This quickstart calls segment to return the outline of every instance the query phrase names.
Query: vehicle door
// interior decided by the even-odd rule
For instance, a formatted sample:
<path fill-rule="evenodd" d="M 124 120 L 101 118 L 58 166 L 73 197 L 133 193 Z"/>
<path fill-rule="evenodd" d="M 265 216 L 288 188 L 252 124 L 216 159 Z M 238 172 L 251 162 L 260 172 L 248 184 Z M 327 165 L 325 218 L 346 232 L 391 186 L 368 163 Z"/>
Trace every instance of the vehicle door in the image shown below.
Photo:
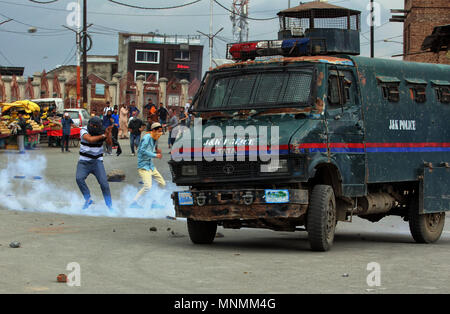
<path fill-rule="evenodd" d="M 355 73 L 353 68 L 349 67 L 340 67 L 330 65 L 328 68 L 328 75 L 327 80 L 328 84 L 326 113 L 325 113 L 328 137 L 328 153 L 330 157 L 338 166 L 342 177 L 343 191 L 343 195 L 348 197 L 366 195 L 366 158 L 364 140 L 364 130 L 359 92 Z"/>

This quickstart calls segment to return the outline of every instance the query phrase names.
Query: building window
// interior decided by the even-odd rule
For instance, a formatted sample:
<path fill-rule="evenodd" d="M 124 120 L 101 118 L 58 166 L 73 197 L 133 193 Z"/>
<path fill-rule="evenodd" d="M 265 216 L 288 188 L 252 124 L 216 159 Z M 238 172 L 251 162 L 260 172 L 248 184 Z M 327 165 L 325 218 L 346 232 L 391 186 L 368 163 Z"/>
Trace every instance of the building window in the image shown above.
<path fill-rule="evenodd" d="M 179 72 L 175 72 L 175 76 L 177 79 L 182 80 L 184 79 L 190 81 L 190 73 Z"/>
<path fill-rule="evenodd" d="M 160 60 L 160 51 L 154 50 L 136 50 L 136 55 L 135 62 L 138 63 L 142 63 L 159 64 Z"/>
<path fill-rule="evenodd" d="M 179 60 L 188 61 L 190 60 L 190 53 L 189 51 L 179 50 L 175 52 L 175 60 Z"/>
<path fill-rule="evenodd" d="M 97 84 L 99 83 L 95 84 L 95 95 L 105 96 L 105 84 Z"/>
<path fill-rule="evenodd" d="M 156 76 L 155 77 L 157 83 L 159 79 L 159 72 L 157 71 L 135 71 L 134 80 L 137 81 L 137 77 L 138 77 L 142 75 L 145 77 L 145 81 L 147 81 L 150 76 L 152 75 Z"/>
<path fill-rule="evenodd" d="M 180 96 L 176 95 L 169 95 L 168 98 L 168 105 L 169 107 L 176 106 L 180 106 Z"/>

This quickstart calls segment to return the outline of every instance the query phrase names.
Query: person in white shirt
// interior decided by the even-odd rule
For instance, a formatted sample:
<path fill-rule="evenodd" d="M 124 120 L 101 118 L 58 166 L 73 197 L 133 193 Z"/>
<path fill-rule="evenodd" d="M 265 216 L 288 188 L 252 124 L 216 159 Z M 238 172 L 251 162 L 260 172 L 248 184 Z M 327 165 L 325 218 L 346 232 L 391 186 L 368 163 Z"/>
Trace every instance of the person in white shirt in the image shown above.
<path fill-rule="evenodd" d="M 111 106 L 109 101 L 107 101 L 106 104 L 105 108 L 103 110 L 103 116 L 106 116 L 108 111 L 114 112 L 113 111 L 113 107 Z"/>

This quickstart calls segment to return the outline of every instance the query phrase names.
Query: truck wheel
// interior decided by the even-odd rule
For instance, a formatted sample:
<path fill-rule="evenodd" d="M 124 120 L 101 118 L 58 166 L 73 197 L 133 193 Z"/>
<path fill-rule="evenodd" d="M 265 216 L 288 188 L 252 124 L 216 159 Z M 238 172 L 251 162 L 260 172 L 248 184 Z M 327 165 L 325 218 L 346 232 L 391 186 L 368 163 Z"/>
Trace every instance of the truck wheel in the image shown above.
<path fill-rule="evenodd" d="M 328 251 L 331 247 L 333 243 L 336 225 L 336 204 L 334 192 L 332 187 L 327 185 L 316 185 L 313 189 L 310 201 L 310 203 L 307 215 L 307 228 L 308 236 L 311 248 L 314 251 Z"/>
<path fill-rule="evenodd" d="M 217 228 L 217 222 L 201 221 L 196 221 L 188 218 L 187 223 L 188 231 L 191 241 L 195 244 L 211 244 L 214 240 L 216 234 Z"/>
<path fill-rule="evenodd" d="M 419 214 L 416 208 L 411 207 L 409 213 L 409 224 L 411 233 L 414 239 L 418 243 L 432 243 L 437 241 L 440 237 L 442 233 L 444 227 L 445 221 L 445 212 L 441 213 L 423 214 Z"/>

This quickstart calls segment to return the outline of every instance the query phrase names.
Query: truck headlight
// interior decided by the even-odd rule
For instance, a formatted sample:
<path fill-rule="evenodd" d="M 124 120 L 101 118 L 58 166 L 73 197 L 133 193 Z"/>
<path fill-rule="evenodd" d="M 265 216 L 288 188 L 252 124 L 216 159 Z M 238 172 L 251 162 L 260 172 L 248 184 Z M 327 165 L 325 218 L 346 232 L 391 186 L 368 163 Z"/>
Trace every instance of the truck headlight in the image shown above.
<path fill-rule="evenodd" d="M 197 166 L 193 165 L 184 165 L 182 166 L 182 170 L 181 172 L 182 176 L 197 176 Z"/>
<path fill-rule="evenodd" d="M 268 174 L 266 175 L 275 174 L 288 173 L 289 171 L 288 160 L 286 159 L 281 159 L 283 160 L 278 160 L 278 162 L 274 161 L 269 162 L 271 163 L 263 164 L 261 165 L 260 172 L 263 174 Z"/>

